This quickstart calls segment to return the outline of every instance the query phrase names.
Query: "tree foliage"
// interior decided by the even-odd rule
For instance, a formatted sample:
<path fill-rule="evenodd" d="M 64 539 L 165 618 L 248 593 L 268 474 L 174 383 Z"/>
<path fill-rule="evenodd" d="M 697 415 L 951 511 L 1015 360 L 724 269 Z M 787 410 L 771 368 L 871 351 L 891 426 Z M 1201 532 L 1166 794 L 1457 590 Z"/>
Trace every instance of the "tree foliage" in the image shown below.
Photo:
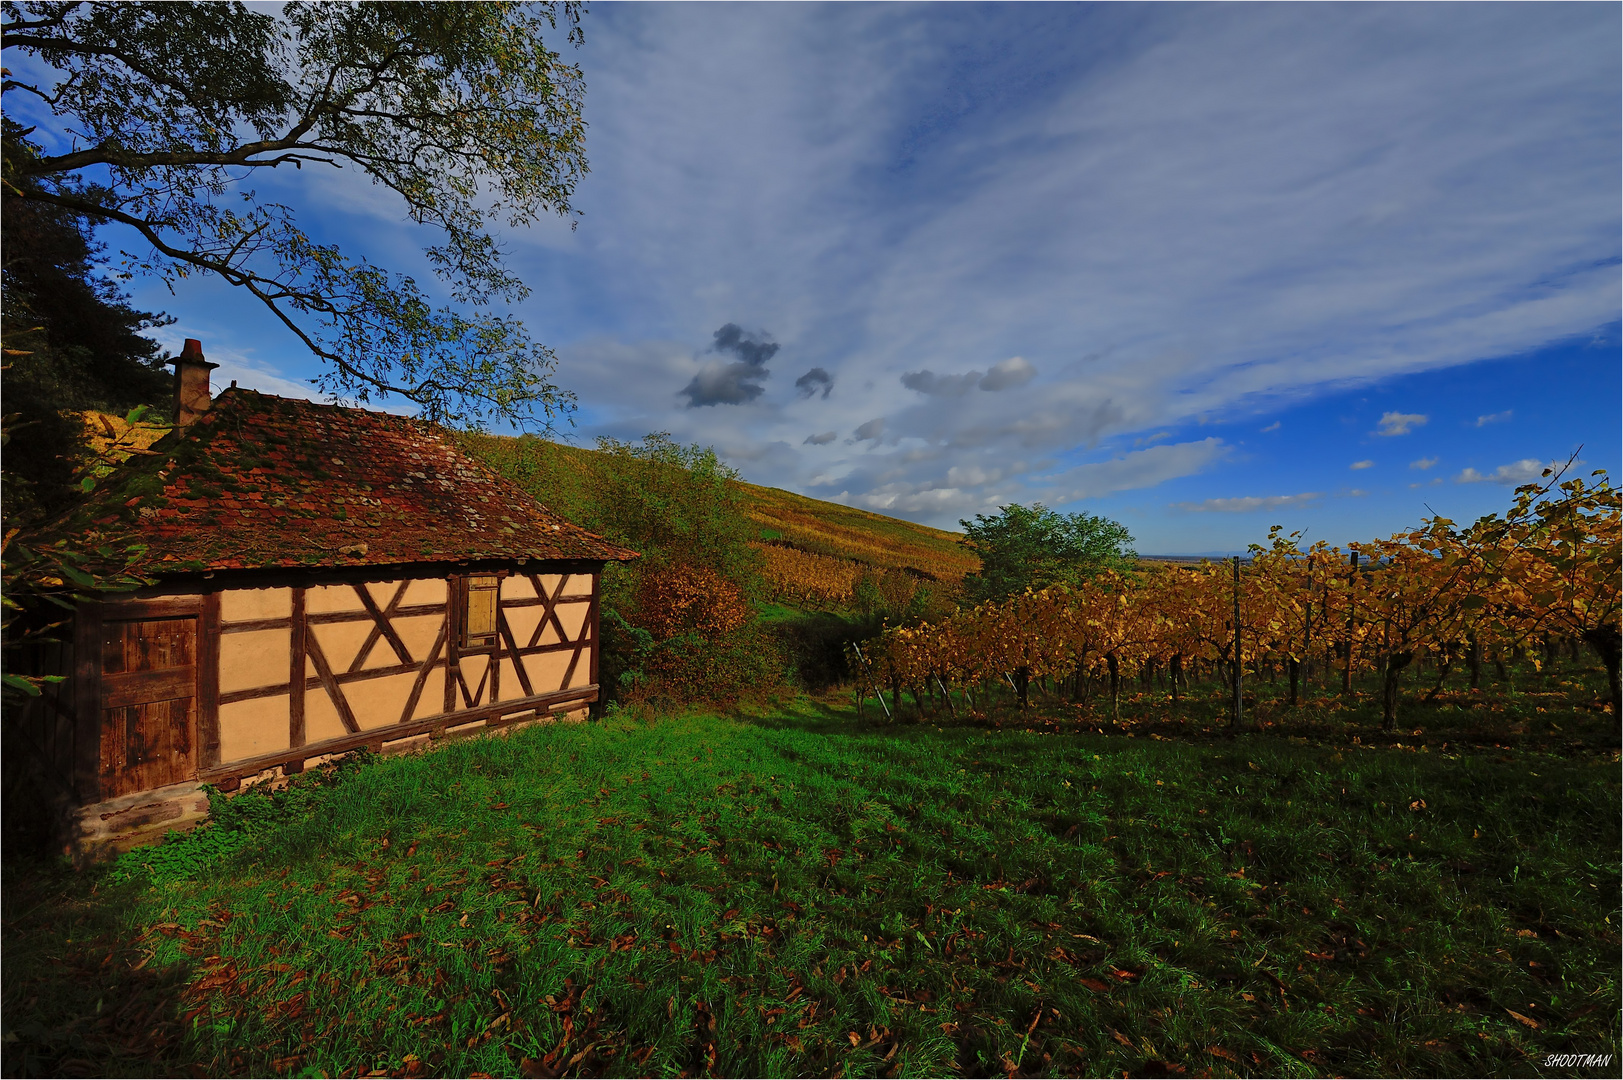
<path fill-rule="evenodd" d="M 9 526 L 27 525 L 64 508 L 75 489 L 75 473 L 87 460 L 82 410 L 123 411 L 144 405 L 161 411 L 171 384 L 159 346 L 144 334 L 167 321 L 163 317 L 134 309 L 113 282 L 96 271 L 99 248 L 80 217 L 55 206 L 8 201 L 0 241 L 0 317 L 3 321 L 5 389 L 3 514 Z M 6 119 L 4 138 L 13 138 L 16 126 Z"/>
<path fill-rule="evenodd" d="M 506 268 L 494 228 L 523 226 L 551 212 L 570 218 L 575 185 L 585 172 L 582 74 L 543 42 L 564 24 L 568 41 L 581 42 L 578 4 L 457 3 L 287 4 L 278 18 L 235 3 L 106 4 L 8 1 L 2 5 L 6 112 L 35 122 L 5 140 L 4 187 L 8 224 L 17 204 L 55 208 L 98 225 L 125 225 L 151 246 L 144 254 L 125 253 L 125 269 L 173 283 L 196 274 L 214 275 L 251 294 L 324 362 L 321 390 L 362 400 L 398 395 L 439 421 L 554 419 L 572 398 L 548 381 L 555 357 L 502 308 L 527 296 L 526 286 Z M 455 303 L 439 307 L 419 283 L 310 237 L 286 205 L 258 198 L 244 183 L 263 171 L 307 166 L 355 168 L 402 199 L 409 219 L 442 235 L 427 253 Z"/>
<path fill-rule="evenodd" d="M 960 520 L 966 535 L 962 543 L 981 560 L 981 571 L 964 579 L 965 595 L 973 602 L 996 601 L 1025 592 L 1062 584 L 1076 587 L 1105 570 L 1130 571 L 1134 565 L 1133 539 L 1125 527 L 1104 517 L 1084 513 L 1060 514 L 1039 503 L 1028 508 L 1017 504 L 1003 507 L 997 516 L 976 515 L 975 521 Z"/>

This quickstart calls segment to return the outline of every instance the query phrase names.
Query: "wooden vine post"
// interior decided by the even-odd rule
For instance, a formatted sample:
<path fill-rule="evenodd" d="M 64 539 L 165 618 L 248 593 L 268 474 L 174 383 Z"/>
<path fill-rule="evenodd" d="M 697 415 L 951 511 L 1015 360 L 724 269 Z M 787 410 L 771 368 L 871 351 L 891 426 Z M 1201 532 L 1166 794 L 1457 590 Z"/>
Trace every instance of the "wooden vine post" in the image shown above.
<path fill-rule="evenodd" d="M 1240 558 L 1237 554 L 1233 559 L 1233 604 L 1234 652 L 1231 727 L 1239 727 L 1243 721 L 1242 682 L 1243 664 L 1241 648 L 1242 642 L 1240 616 Z"/>
<path fill-rule="evenodd" d="M 1355 606 L 1354 595 L 1359 564 L 1359 553 L 1355 548 L 1350 555 L 1351 572 L 1349 576 L 1347 629 L 1344 647 L 1344 659 L 1342 689 L 1344 696 L 1352 692 L 1352 673 L 1354 644 L 1353 635 L 1355 624 Z"/>

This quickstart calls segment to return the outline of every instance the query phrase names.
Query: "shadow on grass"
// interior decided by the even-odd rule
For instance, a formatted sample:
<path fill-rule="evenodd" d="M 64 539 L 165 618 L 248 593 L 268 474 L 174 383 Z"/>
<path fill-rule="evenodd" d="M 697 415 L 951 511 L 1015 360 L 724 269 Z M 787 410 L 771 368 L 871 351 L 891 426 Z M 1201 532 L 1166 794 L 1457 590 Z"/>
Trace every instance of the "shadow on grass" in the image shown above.
<path fill-rule="evenodd" d="M 5 962 L 0 1004 L 5 1020 L 0 1066 L 6 1076 L 160 1076 L 187 1073 L 182 1005 L 186 989 L 196 975 L 195 963 L 156 965 L 144 944 L 151 930 L 138 925 L 131 915 L 146 908 L 142 884 L 106 885 L 98 871 L 79 872 L 43 861 L 13 860 L 4 865 L 3 913 Z M 209 942 L 199 934 L 186 950 L 196 956 L 207 954 Z"/>

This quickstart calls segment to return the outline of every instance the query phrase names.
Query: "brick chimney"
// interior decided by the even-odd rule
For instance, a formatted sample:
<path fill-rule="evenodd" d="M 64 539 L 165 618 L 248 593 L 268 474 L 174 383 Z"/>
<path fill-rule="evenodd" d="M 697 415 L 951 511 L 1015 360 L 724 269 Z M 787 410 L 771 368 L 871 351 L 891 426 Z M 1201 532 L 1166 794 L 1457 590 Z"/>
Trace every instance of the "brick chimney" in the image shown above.
<path fill-rule="evenodd" d="M 200 340 L 186 338 L 182 353 L 172 361 L 176 368 L 175 401 L 175 422 L 178 427 L 188 426 L 211 407 L 210 371 L 219 366 L 204 360 Z"/>

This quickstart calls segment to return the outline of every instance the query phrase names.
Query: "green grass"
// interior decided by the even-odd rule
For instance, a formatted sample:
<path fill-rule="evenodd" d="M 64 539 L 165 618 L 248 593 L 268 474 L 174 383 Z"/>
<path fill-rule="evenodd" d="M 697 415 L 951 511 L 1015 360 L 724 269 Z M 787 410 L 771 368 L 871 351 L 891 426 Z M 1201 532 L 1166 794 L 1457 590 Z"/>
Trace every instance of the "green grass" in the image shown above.
<path fill-rule="evenodd" d="M 883 725 L 855 721 L 849 695 L 729 716 L 622 717 L 465 742 L 425 756 L 370 761 L 273 799 L 239 797 L 221 826 L 86 875 L 11 863 L 5 878 L 4 1065 L 7 1075 L 282 1074 L 996 1075 L 1132 1073 L 1530 1075 L 1551 1052 L 1617 1053 L 1620 844 L 1616 723 L 1557 693 L 1525 710 L 1562 729 L 1456 752 L 1431 732 L 1374 740 L 1370 708 L 1301 710 L 1303 724 L 1229 738 L 1199 719 L 1217 706 L 1215 692 L 1174 716 L 1149 695 L 1130 704 L 1125 729 L 1094 733 L 1065 712 Z M 1527 721 L 1464 709 L 1485 732 Z"/>

